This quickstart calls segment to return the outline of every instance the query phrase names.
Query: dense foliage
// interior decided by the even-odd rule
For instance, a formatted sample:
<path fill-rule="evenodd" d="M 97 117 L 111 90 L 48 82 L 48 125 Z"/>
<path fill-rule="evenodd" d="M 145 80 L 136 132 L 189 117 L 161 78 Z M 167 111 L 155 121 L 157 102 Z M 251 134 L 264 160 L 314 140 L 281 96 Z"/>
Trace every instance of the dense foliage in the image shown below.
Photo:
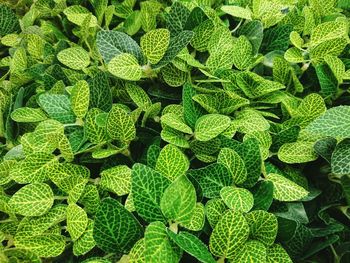
<path fill-rule="evenodd" d="M 350 98 L 349 94 L 350 78 L 350 0 L 197 0 L 193 1 L 147 0 L 10 0 L 0 2 L 0 238 L 0 263 L 76 262 L 93 263 L 128 262 L 132 263 L 221 262 L 287 263 L 292 262 L 350 262 Z"/>

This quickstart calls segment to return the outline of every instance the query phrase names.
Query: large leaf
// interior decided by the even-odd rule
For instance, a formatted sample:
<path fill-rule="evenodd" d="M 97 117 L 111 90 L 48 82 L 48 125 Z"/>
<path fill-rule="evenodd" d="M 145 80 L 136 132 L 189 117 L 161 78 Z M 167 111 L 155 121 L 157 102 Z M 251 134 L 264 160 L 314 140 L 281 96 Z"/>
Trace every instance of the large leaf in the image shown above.
<path fill-rule="evenodd" d="M 87 67 L 90 63 L 90 59 L 89 55 L 87 51 L 80 47 L 73 47 L 71 48 L 65 49 L 58 53 L 57 58 L 61 63 L 68 67 L 72 69 L 79 70 L 81 70 Z"/>
<path fill-rule="evenodd" d="M 324 136 L 333 137 L 341 139 L 350 137 L 350 125 L 349 121 L 350 113 L 350 106 L 339 106 L 330 109 L 323 115 L 312 122 L 310 124 L 306 129 L 308 131 L 312 133 L 317 134 Z"/>
<path fill-rule="evenodd" d="M 107 120 L 106 127 L 108 135 L 113 139 L 115 139 L 127 142 L 132 140 L 135 138 L 136 134 L 136 130 L 135 125 L 130 116 L 126 111 L 118 106 L 113 106 L 111 110 L 108 115 Z"/>
<path fill-rule="evenodd" d="M 168 187 L 165 191 L 161 199 L 160 206 L 163 213 L 166 218 L 175 222 L 180 223 L 186 223 L 190 221 L 193 213 L 196 206 L 196 192 L 194 187 L 189 179 L 184 175 L 177 177 Z"/>
<path fill-rule="evenodd" d="M 302 187 L 292 181 L 281 175 L 277 174 L 269 174 L 266 178 L 273 183 L 274 187 L 274 191 L 273 195 L 276 200 L 283 201 L 296 201 L 301 199 L 307 196 L 309 192 Z"/>
<path fill-rule="evenodd" d="M 103 250 L 110 253 L 114 252 L 125 253 L 129 252 L 136 241 L 142 237 L 142 228 L 140 224 L 133 215 L 124 208 L 118 201 L 111 198 L 105 198 L 101 203 L 99 208 L 95 216 L 95 222 L 93 232 L 93 236 L 96 242 L 96 245 Z"/>
<path fill-rule="evenodd" d="M 170 180 L 173 181 L 178 177 L 185 174 L 189 167 L 189 162 L 185 154 L 175 146 L 168 144 L 161 151 L 159 155 L 157 160 L 155 169 Z"/>
<path fill-rule="evenodd" d="M 212 256 L 209 252 L 207 246 L 197 237 L 187 232 L 183 231 L 177 234 L 167 229 L 167 233 L 172 240 L 182 249 L 194 257 L 201 262 L 206 263 L 212 263 L 216 262 Z"/>
<path fill-rule="evenodd" d="M 14 194 L 10 199 L 9 204 L 15 212 L 21 215 L 26 216 L 40 216 L 46 213 L 52 207 L 54 200 L 54 196 L 52 190 L 48 184 L 42 183 L 32 183 L 34 184 L 29 184 L 23 187 Z"/>
<path fill-rule="evenodd" d="M 134 205 L 137 212 L 143 219 L 149 222 L 158 221 L 166 221 L 162 213 L 160 206 L 161 199 L 166 188 L 170 185 L 170 181 L 165 177 L 151 168 L 146 166 L 142 164 L 135 164 L 132 168 L 132 193 Z"/>
<path fill-rule="evenodd" d="M 127 53 L 122 53 L 111 59 L 108 65 L 108 69 L 110 73 L 122 79 L 135 81 L 140 80 L 142 75 L 142 71 L 141 67 L 138 63 L 137 59 L 131 54 Z"/>
<path fill-rule="evenodd" d="M 14 121 L 19 122 L 39 122 L 47 119 L 45 112 L 43 112 L 40 108 L 36 108 L 22 107 L 23 108 L 19 108 L 12 112 L 11 117 Z"/>
<path fill-rule="evenodd" d="M 69 233 L 73 241 L 75 241 L 83 234 L 87 227 L 88 223 L 88 218 L 86 213 L 84 209 L 75 204 L 69 204 L 67 208 L 67 230 Z"/>
<path fill-rule="evenodd" d="M 210 237 L 209 244 L 210 250 L 215 256 L 233 259 L 235 255 L 240 249 L 243 244 L 248 240 L 249 234 L 249 227 L 247 222 L 243 215 L 239 212 L 234 210 L 229 210 L 224 214 L 216 225 Z"/>
<path fill-rule="evenodd" d="M 72 89 L 71 94 L 71 101 L 72 109 L 75 115 L 79 118 L 83 118 L 86 114 L 88 110 L 89 104 L 90 95 L 90 91 L 88 83 L 86 81 L 82 80 L 82 81 L 77 82 Z"/>
<path fill-rule="evenodd" d="M 45 93 L 41 95 L 40 95 L 38 99 L 39 104 L 43 109 L 52 119 L 59 121 L 63 123 L 73 123 L 75 120 L 75 115 L 71 107 L 71 102 L 68 97 L 68 96 L 62 94 L 55 94 Z"/>
<path fill-rule="evenodd" d="M 131 37 L 126 34 L 122 32 L 116 31 L 108 31 L 102 30 L 97 33 L 97 37 L 96 41 L 97 47 L 99 51 L 106 63 L 109 63 L 113 58 L 122 53 L 127 53 L 133 55 L 137 59 L 138 63 L 143 63 L 143 57 L 142 52 L 139 46 L 136 41 L 134 41 Z"/>
<path fill-rule="evenodd" d="M 217 162 L 222 164 L 225 165 L 228 170 L 232 176 L 235 184 L 241 184 L 246 180 L 247 176 L 247 172 L 244 161 L 242 159 L 233 149 L 227 148 L 222 148 L 218 156 Z"/>
<path fill-rule="evenodd" d="M 166 29 L 156 29 L 146 33 L 141 39 L 140 43 L 143 53 L 147 58 L 151 64 L 155 64 L 159 62 L 163 57 L 169 45 L 170 37 L 170 32 Z"/>
<path fill-rule="evenodd" d="M 279 150 L 278 153 L 278 158 L 282 161 L 286 163 L 303 163 L 312 161 L 317 160 L 318 156 L 314 150 L 314 142 L 295 142 L 293 143 L 287 143 L 283 145 L 282 146 Z"/>
<path fill-rule="evenodd" d="M 146 228 L 145 235 L 145 258 L 146 262 L 151 262 L 174 263 L 178 262 L 181 255 L 179 249 L 173 245 L 167 234 L 166 228 L 164 224 L 160 222 L 153 222 Z"/>
<path fill-rule="evenodd" d="M 100 183 L 102 187 L 120 196 L 125 195 L 129 193 L 131 188 L 131 170 L 128 166 L 124 165 L 119 165 L 102 171 L 101 174 L 101 181 Z"/>
<path fill-rule="evenodd" d="M 222 188 L 220 192 L 221 197 L 227 206 L 231 209 L 232 209 L 236 211 L 246 212 L 250 211 L 253 206 L 254 202 L 254 200 L 253 196 L 247 189 L 228 186 L 226 187 Z"/>
<path fill-rule="evenodd" d="M 208 198 L 220 197 L 220 191 L 223 187 L 227 186 L 231 186 L 233 182 L 233 179 L 226 167 L 222 164 L 214 163 L 202 168 L 189 170 L 187 174 L 190 177 L 194 178 L 200 185 L 203 191 L 203 195 Z"/>
<path fill-rule="evenodd" d="M 210 114 L 202 116 L 198 119 L 195 125 L 195 134 L 196 138 L 200 141 L 208 141 L 218 136 L 219 135 L 229 127 L 231 122 L 230 118 L 226 116 L 218 114 Z"/>
<path fill-rule="evenodd" d="M 277 219 L 275 215 L 262 210 L 256 210 L 247 214 L 245 217 L 249 225 L 250 229 L 250 234 L 251 238 L 255 239 L 261 242 L 265 245 L 267 246 L 271 246 L 274 242 L 276 238 L 277 234 L 278 224 Z"/>

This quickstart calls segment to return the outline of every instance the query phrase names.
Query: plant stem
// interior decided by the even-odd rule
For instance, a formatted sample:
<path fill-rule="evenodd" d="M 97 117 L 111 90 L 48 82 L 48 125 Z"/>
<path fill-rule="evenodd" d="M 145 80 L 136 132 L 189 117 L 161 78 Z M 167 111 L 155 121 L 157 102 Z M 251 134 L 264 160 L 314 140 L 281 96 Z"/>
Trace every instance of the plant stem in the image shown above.
<path fill-rule="evenodd" d="M 177 234 L 178 232 L 178 223 L 174 222 L 175 223 L 170 223 L 172 224 L 168 223 L 170 224 L 169 229 L 173 232 Z"/>
<path fill-rule="evenodd" d="M 218 259 L 217 262 L 218 263 L 225 263 L 225 257 L 222 257 Z"/>

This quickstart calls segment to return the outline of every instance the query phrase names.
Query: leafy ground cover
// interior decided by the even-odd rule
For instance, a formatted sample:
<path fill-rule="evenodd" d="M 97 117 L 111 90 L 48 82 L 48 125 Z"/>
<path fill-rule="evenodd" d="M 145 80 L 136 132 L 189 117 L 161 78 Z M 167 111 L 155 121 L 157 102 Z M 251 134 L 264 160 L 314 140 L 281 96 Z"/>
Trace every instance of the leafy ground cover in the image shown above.
<path fill-rule="evenodd" d="M 0 263 L 76 262 L 97 263 L 255 262 L 259 263 L 318 262 L 350 263 L 350 98 L 349 94 L 350 74 L 350 0 L 246 0 L 147 1 L 125 0 L 12 0 L 0 2 Z"/>

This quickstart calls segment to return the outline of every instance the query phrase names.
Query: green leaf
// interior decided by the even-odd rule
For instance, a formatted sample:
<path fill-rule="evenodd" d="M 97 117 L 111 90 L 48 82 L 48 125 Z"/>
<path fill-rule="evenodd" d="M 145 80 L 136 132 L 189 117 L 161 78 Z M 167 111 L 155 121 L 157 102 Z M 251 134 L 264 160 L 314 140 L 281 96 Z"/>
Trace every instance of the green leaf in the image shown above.
<path fill-rule="evenodd" d="M 85 20 L 89 18 L 90 17 L 89 21 L 88 22 L 89 27 L 94 27 L 97 25 L 97 21 L 96 17 L 91 14 L 88 9 L 80 5 L 73 5 L 68 7 L 67 7 L 63 12 L 67 17 L 68 20 L 73 23 L 79 26 L 82 26 Z"/>
<path fill-rule="evenodd" d="M 107 141 L 108 139 L 107 130 L 106 132 L 106 127 L 100 127 L 96 122 L 96 117 L 100 114 L 104 112 L 98 108 L 94 108 L 89 110 L 86 116 L 84 126 L 84 133 L 87 139 L 93 143 L 97 143 L 96 144 Z"/>
<path fill-rule="evenodd" d="M 152 105 L 152 101 L 151 100 L 145 91 L 140 87 L 134 84 L 128 83 L 126 85 L 126 90 L 128 94 L 132 100 L 136 105 L 144 110 L 145 110 Z"/>
<path fill-rule="evenodd" d="M 213 255 L 226 258 L 233 259 L 235 255 L 240 249 L 243 244 L 248 240 L 249 234 L 249 227 L 247 222 L 243 215 L 239 212 L 234 210 L 229 210 L 223 215 L 216 225 L 210 237 L 209 244 L 210 250 Z"/>
<path fill-rule="evenodd" d="M 161 199 L 160 206 L 163 213 L 166 218 L 181 224 L 181 222 L 185 224 L 190 221 L 196 206 L 196 192 L 194 187 L 187 177 L 185 175 L 177 177 L 175 181 L 171 183 L 165 191 Z"/>
<path fill-rule="evenodd" d="M 87 82 L 83 80 L 81 80 L 76 83 L 73 87 L 71 93 L 71 101 L 72 109 L 74 113 L 78 118 L 82 118 L 85 117 L 89 107 L 90 91 L 89 86 Z"/>
<path fill-rule="evenodd" d="M 190 170 L 187 173 L 188 176 L 194 178 L 200 185 L 203 191 L 203 195 L 208 198 L 220 197 L 220 191 L 223 187 L 227 186 L 231 186 L 233 183 L 233 179 L 226 167 L 222 164 L 214 163 L 202 168 Z"/>
<path fill-rule="evenodd" d="M 163 57 L 155 66 L 155 68 L 159 68 L 164 66 L 171 62 L 180 52 L 182 50 L 188 45 L 193 36 L 193 32 L 192 31 L 184 30 L 175 36 L 170 38 L 169 46 Z"/>
<path fill-rule="evenodd" d="M 128 194 L 130 192 L 131 184 L 131 170 L 128 166 L 124 165 L 119 165 L 102 171 L 101 174 L 101 178 L 100 185 L 104 188 L 120 196 Z"/>
<path fill-rule="evenodd" d="M 141 37 L 140 43 L 143 53 L 147 58 L 151 64 L 157 64 L 163 57 L 169 45 L 170 39 L 170 34 L 169 30 L 165 29 L 156 29 L 146 33 L 146 34 Z"/>
<path fill-rule="evenodd" d="M 335 96 L 338 90 L 338 82 L 335 75 L 334 74 L 331 70 L 329 66 L 321 64 L 316 66 L 316 73 L 320 84 L 322 96 L 326 97 L 327 96 Z"/>
<path fill-rule="evenodd" d="M 331 157 L 331 165 L 332 173 L 338 175 L 345 175 L 350 174 L 350 159 L 349 161 L 350 155 L 350 139 L 346 139 L 337 144 L 337 145 Z"/>
<path fill-rule="evenodd" d="M 326 113 L 315 120 L 305 129 L 311 133 L 321 135 L 327 137 L 333 137 L 337 138 L 342 139 L 350 137 L 350 125 L 349 121 L 350 113 L 350 106 L 337 106 L 326 111 Z"/>
<path fill-rule="evenodd" d="M 228 209 L 224 202 L 221 198 L 213 198 L 215 199 L 211 199 L 206 203 L 205 208 L 205 212 L 207 219 L 209 223 L 212 228 L 215 228 L 215 226 L 220 219 L 221 217 L 224 213 Z"/>
<path fill-rule="evenodd" d="M 143 219 L 149 222 L 158 221 L 165 221 L 164 217 L 162 213 L 160 205 L 162 196 L 164 192 L 170 184 L 170 181 L 159 173 L 152 169 L 142 164 L 134 164 L 132 168 L 132 185 L 131 190 L 132 192 L 134 205 L 137 212 Z"/>
<path fill-rule="evenodd" d="M 208 114 L 199 118 L 196 123 L 195 128 L 195 134 L 196 138 L 200 141 L 208 141 L 218 136 L 219 135 L 230 126 L 231 121 L 229 117 L 227 116 L 222 115 L 218 114 Z"/>
<path fill-rule="evenodd" d="M 49 116 L 49 117 L 62 123 L 71 123 L 75 122 L 75 115 L 71 107 L 71 103 L 68 96 L 61 94 L 56 94 L 44 93 L 38 97 L 38 102 L 41 107 Z"/>
<path fill-rule="evenodd" d="M 80 256 L 85 254 L 95 247 L 96 244 L 94 238 L 93 240 L 93 235 L 94 221 L 89 219 L 88 222 L 85 232 L 82 235 L 82 236 L 73 243 L 73 254 L 76 256 Z"/>
<path fill-rule="evenodd" d="M 184 30 L 185 25 L 190 14 L 190 10 L 184 5 L 180 2 L 174 2 L 171 8 L 167 17 L 166 18 L 166 24 L 171 33 L 175 35 L 179 33 Z"/>
<path fill-rule="evenodd" d="M 233 260 L 236 262 L 248 263 L 253 262 L 265 262 L 266 258 L 266 247 L 261 242 L 253 240 L 248 240 L 242 247 L 234 256 Z"/>
<path fill-rule="evenodd" d="M 155 168 L 159 172 L 170 180 L 173 181 L 180 176 L 184 175 L 188 169 L 189 167 L 189 162 L 185 154 L 175 146 L 168 144 L 161 151 L 157 160 Z"/>
<path fill-rule="evenodd" d="M 242 188 L 238 188 L 231 186 L 226 186 L 221 189 L 220 194 L 221 197 L 227 206 L 231 209 L 242 212 L 249 212 L 252 208 L 254 204 L 254 199 L 252 194 L 246 189 Z"/>
<path fill-rule="evenodd" d="M 116 252 L 123 253 L 128 253 L 136 241 L 142 237 L 142 228 L 140 224 L 131 213 L 126 210 L 118 201 L 111 198 L 105 198 L 101 203 L 99 208 L 95 216 L 95 222 L 93 232 L 93 237 L 98 247 L 104 251 L 110 253 Z"/>
<path fill-rule="evenodd" d="M 15 212 L 21 215 L 26 216 L 40 216 L 46 213 L 52 207 L 54 200 L 53 192 L 48 184 L 42 183 L 32 183 L 34 184 L 29 184 L 23 187 L 14 194 L 10 199 L 9 204 Z"/>
<path fill-rule="evenodd" d="M 84 49 L 80 47 L 73 47 L 60 51 L 57 55 L 57 59 L 64 65 L 72 69 L 79 70 L 85 69 L 85 68 L 89 66 L 90 62 L 90 60 L 89 53 Z"/>
<path fill-rule="evenodd" d="M 273 245 L 277 235 L 278 225 L 277 219 L 275 215 L 262 210 L 256 210 L 247 214 L 245 217 L 247 221 L 250 228 L 250 237 L 259 241 L 265 245 L 269 246 Z"/>
<path fill-rule="evenodd" d="M 174 245 L 170 239 L 167 234 L 166 227 L 163 223 L 159 222 L 152 222 L 147 226 L 145 233 L 145 262 L 152 262 L 171 263 L 175 263 L 179 261 L 181 255 L 179 249 L 176 247 Z"/>
<path fill-rule="evenodd" d="M 314 142 L 305 142 L 301 142 L 287 143 L 283 145 L 280 148 L 278 152 L 278 158 L 282 161 L 286 163 L 304 163 L 316 160 L 318 156 L 314 150 Z"/>
<path fill-rule="evenodd" d="M 233 63 L 237 69 L 241 70 L 245 70 L 249 68 L 249 67 L 253 62 L 253 54 L 252 56 L 253 49 L 252 45 L 248 39 L 244 36 L 240 36 L 236 42 L 234 44 Z"/>
<path fill-rule="evenodd" d="M 201 262 L 206 263 L 212 263 L 216 262 L 208 250 L 207 246 L 197 237 L 187 232 L 183 231 L 182 231 L 177 234 L 167 229 L 167 233 L 170 238 L 182 249 L 186 252 L 194 257 Z"/>
<path fill-rule="evenodd" d="M 267 248 L 266 262 L 269 263 L 291 263 L 293 262 L 286 251 L 285 250 L 282 246 L 278 244 L 274 244 L 273 246 Z"/>
<path fill-rule="evenodd" d="M 107 120 L 106 128 L 107 130 L 107 134 L 113 139 L 119 140 L 124 142 L 128 142 L 133 140 L 136 136 L 136 130 L 135 125 L 130 116 L 125 110 L 121 108 L 116 105 L 114 105 L 108 115 Z"/>
<path fill-rule="evenodd" d="M 331 22 L 326 22 L 321 24 L 314 28 L 314 29 L 311 34 L 310 44 L 308 44 L 312 47 L 316 46 L 327 41 L 339 38 L 345 37 L 347 34 L 348 29 L 348 25 L 342 21 L 329 21 Z"/>
<path fill-rule="evenodd" d="M 243 35 L 248 38 L 251 43 L 253 47 L 253 55 L 257 54 L 260 48 L 263 38 L 263 26 L 261 22 L 257 20 L 253 20 L 245 23 L 239 27 L 237 31 L 238 35 Z"/>
<path fill-rule="evenodd" d="M 126 53 L 122 53 L 111 59 L 108 65 L 108 71 L 115 76 L 122 79 L 134 81 L 140 80 L 142 76 L 142 71 L 141 67 L 138 63 L 137 59 L 132 54 Z"/>
<path fill-rule="evenodd" d="M 108 111 L 111 109 L 112 105 L 112 96 L 111 89 L 109 83 L 109 78 L 107 77 L 107 73 L 101 72 L 99 72 L 92 78 L 88 80 L 88 82 L 90 90 L 90 108 L 98 108 L 104 111 Z"/>
<path fill-rule="evenodd" d="M 267 211 L 270 207 L 273 201 L 273 183 L 269 181 L 261 181 L 256 184 L 252 190 L 252 191 L 254 198 L 254 203 L 253 210 L 265 210 Z"/>
<path fill-rule="evenodd" d="M 201 203 L 197 203 L 195 209 L 189 222 L 183 223 L 182 222 L 182 226 L 190 230 L 195 231 L 199 231 L 203 229 L 205 222 L 205 209 L 203 204 Z"/>
<path fill-rule="evenodd" d="M 38 122 L 43 121 L 47 119 L 47 115 L 39 108 L 22 107 L 15 110 L 11 113 L 11 117 L 14 121 L 19 122 Z"/>
<path fill-rule="evenodd" d="M 187 124 L 192 128 L 194 128 L 196 122 L 200 116 L 204 115 L 204 112 L 202 108 L 194 102 L 192 98 L 198 93 L 190 83 L 186 83 L 183 87 L 182 96 L 183 104 L 184 118 Z"/>
<path fill-rule="evenodd" d="M 234 17 L 242 18 L 243 19 L 252 20 L 252 13 L 249 9 L 240 7 L 241 6 L 225 5 L 221 7 L 221 10 L 226 13 Z"/>
<path fill-rule="evenodd" d="M 17 182 L 23 184 L 28 183 L 32 183 L 43 182 L 47 180 L 49 175 L 48 171 L 47 171 L 49 167 L 54 166 L 58 161 L 54 155 L 46 153 L 36 152 L 38 153 L 33 153 L 27 157 L 17 165 L 15 169 L 11 169 L 10 172 L 11 177 Z"/>
<path fill-rule="evenodd" d="M 296 201 L 302 199 L 307 196 L 309 192 L 302 187 L 290 180 L 281 175 L 277 174 L 268 174 L 266 177 L 267 180 L 272 182 L 274 186 L 274 194 L 273 192 L 274 199 L 281 201 Z"/>
<path fill-rule="evenodd" d="M 29 237 L 23 239 L 15 240 L 15 246 L 20 249 L 28 250 L 34 253 L 40 257 L 56 257 L 60 255 L 64 251 L 65 247 L 65 237 L 61 235 L 55 234 L 43 234 Z"/>
<path fill-rule="evenodd" d="M 167 113 L 163 115 L 162 114 L 161 120 L 162 124 L 164 124 L 178 131 L 180 131 L 184 133 L 191 134 L 193 133 L 191 128 L 185 124 L 183 120 L 177 114 L 173 113 Z"/>
<path fill-rule="evenodd" d="M 144 263 L 145 261 L 145 242 L 144 238 L 142 238 L 135 243 L 132 249 L 129 254 L 130 257 L 129 260 L 130 263 Z"/>
<path fill-rule="evenodd" d="M 143 56 L 140 48 L 136 41 L 126 34 L 122 32 L 116 31 L 102 30 L 97 33 L 96 44 L 98 49 L 104 60 L 108 64 L 114 58 L 119 55 L 123 53 L 127 53 L 131 55 L 137 59 L 138 63 L 142 64 L 143 60 Z"/>
<path fill-rule="evenodd" d="M 207 19 L 196 27 L 193 29 L 194 34 L 193 38 L 191 40 L 191 46 L 197 50 L 201 52 L 203 52 L 207 50 L 208 44 L 209 41 L 211 36 L 215 29 L 214 27 L 214 23 L 209 19 Z"/>
<path fill-rule="evenodd" d="M 73 241 L 76 241 L 79 237 L 83 235 L 87 227 L 88 223 L 88 218 L 86 213 L 84 209 L 75 204 L 69 204 L 67 208 L 67 230 L 69 233 Z"/>
<path fill-rule="evenodd" d="M 7 6 L 3 4 L 1 4 L 0 7 L 0 37 L 2 37 L 11 33 L 18 31 L 20 24 L 19 26 L 19 21 L 14 12 Z"/>

